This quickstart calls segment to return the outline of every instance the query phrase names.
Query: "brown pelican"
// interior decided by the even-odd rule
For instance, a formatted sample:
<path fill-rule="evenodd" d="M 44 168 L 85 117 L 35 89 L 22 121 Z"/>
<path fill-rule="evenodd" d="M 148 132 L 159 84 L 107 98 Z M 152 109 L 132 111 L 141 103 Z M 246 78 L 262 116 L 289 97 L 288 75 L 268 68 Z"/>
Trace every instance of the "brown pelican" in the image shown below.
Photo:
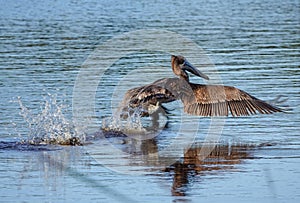
<path fill-rule="evenodd" d="M 258 113 L 269 114 L 276 112 L 283 112 L 280 108 L 271 105 L 237 88 L 231 86 L 215 85 L 194 84 L 189 82 L 189 76 L 187 71 L 197 76 L 208 80 L 208 77 L 190 64 L 183 56 L 177 56 L 171 55 L 171 63 L 172 69 L 175 75 L 180 76 L 177 78 L 166 78 L 160 79 L 150 84 L 128 90 L 125 95 L 122 104 L 122 110 L 125 111 L 138 108 L 142 109 L 141 116 L 147 116 L 158 110 L 161 104 L 171 102 L 175 100 L 181 100 L 183 104 L 185 113 L 202 116 L 228 116 L 229 112 L 233 116 L 245 116 Z"/>

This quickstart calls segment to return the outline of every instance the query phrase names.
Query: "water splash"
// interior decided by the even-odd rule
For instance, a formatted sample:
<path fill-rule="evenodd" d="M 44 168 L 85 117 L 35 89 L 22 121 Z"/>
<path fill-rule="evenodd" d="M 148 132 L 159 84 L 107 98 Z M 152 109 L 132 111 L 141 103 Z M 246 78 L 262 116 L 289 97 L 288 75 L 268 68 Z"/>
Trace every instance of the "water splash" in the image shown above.
<path fill-rule="evenodd" d="M 105 131 L 128 132 L 135 133 L 146 133 L 146 129 L 143 127 L 141 118 L 140 113 L 136 108 L 133 113 L 129 113 L 130 111 L 121 113 L 118 111 L 111 116 L 112 117 L 107 117 L 102 120 L 102 130 Z M 126 114 L 126 116 L 123 115 Z"/>
<path fill-rule="evenodd" d="M 137 139 L 147 139 L 152 138 L 160 133 L 165 127 L 167 122 L 167 118 L 166 118 L 164 113 L 160 112 L 156 112 L 156 116 L 153 114 L 149 114 L 149 116 L 144 117 L 145 111 L 143 108 L 132 108 L 126 105 L 126 108 L 119 108 L 111 117 L 107 117 L 102 120 L 102 131 L 107 132 L 121 133 L 122 135 L 126 134 L 128 136 L 133 137 Z"/>
<path fill-rule="evenodd" d="M 48 94 L 44 99 L 44 104 L 41 108 L 41 112 L 37 114 L 33 114 L 23 103 L 20 96 L 17 99 L 17 103 L 18 101 L 21 110 L 19 114 L 22 116 L 28 127 L 29 131 L 27 138 L 23 142 L 34 144 L 50 144 L 73 145 L 79 145 L 85 141 L 85 134 L 79 134 L 71 120 L 67 119 L 63 113 L 66 107 L 66 106 L 58 103 L 55 95 Z"/>

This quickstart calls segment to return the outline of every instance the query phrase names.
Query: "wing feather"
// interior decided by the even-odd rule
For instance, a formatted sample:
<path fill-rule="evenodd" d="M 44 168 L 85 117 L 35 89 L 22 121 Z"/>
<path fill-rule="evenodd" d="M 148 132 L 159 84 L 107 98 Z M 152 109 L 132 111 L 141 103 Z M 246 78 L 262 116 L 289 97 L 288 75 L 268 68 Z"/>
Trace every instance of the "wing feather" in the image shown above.
<path fill-rule="evenodd" d="M 163 103 L 171 102 L 177 99 L 177 92 L 173 89 L 177 89 L 172 86 L 176 86 L 178 78 L 164 78 L 159 80 L 158 80 L 150 84 L 130 89 L 125 94 L 122 104 L 123 107 L 127 107 L 129 106 L 133 108 L 141 106 L 146 107 L 150 105 L 154 105 Z"/>
<path fill-rule="evenodd" d="M 184 109 L 186 113 L 203 116 L 228 116 L 230 112 L 231 116 L 245 116 L 259 113 L 264 114 L 270 114 L 276 112 L 281 112 L 283 111 L 279 108 L 271 105 L 266 102 L 259 99 L 251 95 L 246 92 L 234 87 L 229 86 L 213 85 L 207 85 L 195 84 L 191 83 L 192 94 L 191 91 L 189 93 L 185 92 L 185 94 L 181 95 L 181 99 L 184 105 Z"/>

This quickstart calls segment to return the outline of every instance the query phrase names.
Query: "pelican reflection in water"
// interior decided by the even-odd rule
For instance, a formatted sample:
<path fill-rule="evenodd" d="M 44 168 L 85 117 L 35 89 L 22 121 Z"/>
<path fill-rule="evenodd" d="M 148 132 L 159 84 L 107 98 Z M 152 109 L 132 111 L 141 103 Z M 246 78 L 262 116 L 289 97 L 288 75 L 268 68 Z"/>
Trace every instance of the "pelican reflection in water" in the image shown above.
<path fill-rule="evenodd" d="M 199 77 L 209 80 L 208 76 L 199 71 L 182 56 L 177 56 L 171 55 L 171 64 L 174 74 L 180 77 L 175 78 L 166 78 L 160 79 L 150 84 L 134 88 L 127 91 L 122 102 L 122 111 L 129 113 L 135 109 L 140 109 L 140 115 L 145 116 L 154 115 L 161 106 L 161 104 L 179 100 L 183 103 L 184 111 L 189 114 L 203 116 L 227 116 L 231 114 L 233 116 L 245 116 L 259 113 L 266 114 L 270 114 L 276 112 L 283 112 L 280 108 L 271 105 L 237 88 L 230 86 L 197 84 L 189 82 L 189 76 L 187 72 L 189 72 Z"/>

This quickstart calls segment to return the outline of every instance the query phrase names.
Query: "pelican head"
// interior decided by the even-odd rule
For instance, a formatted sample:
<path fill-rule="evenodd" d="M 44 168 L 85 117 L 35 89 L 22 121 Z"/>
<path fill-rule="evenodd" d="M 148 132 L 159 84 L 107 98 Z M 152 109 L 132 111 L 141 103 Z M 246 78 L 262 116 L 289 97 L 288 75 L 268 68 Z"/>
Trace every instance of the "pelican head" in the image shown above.
<path fill-rule="evenodd" d="M 201 77 L 207 80 L 209 80 L 209 77 L 197 69 L 185 59 L 185 57 L 178 55 L 179 56 L 172 55 L 171 57 L 171 61 L 172 69 L 175 74 L 176 75 L 183 78 L 188 81 L 189 81 L 189 77 L 186 71 L 187 71 L 199 77 Z"/>

